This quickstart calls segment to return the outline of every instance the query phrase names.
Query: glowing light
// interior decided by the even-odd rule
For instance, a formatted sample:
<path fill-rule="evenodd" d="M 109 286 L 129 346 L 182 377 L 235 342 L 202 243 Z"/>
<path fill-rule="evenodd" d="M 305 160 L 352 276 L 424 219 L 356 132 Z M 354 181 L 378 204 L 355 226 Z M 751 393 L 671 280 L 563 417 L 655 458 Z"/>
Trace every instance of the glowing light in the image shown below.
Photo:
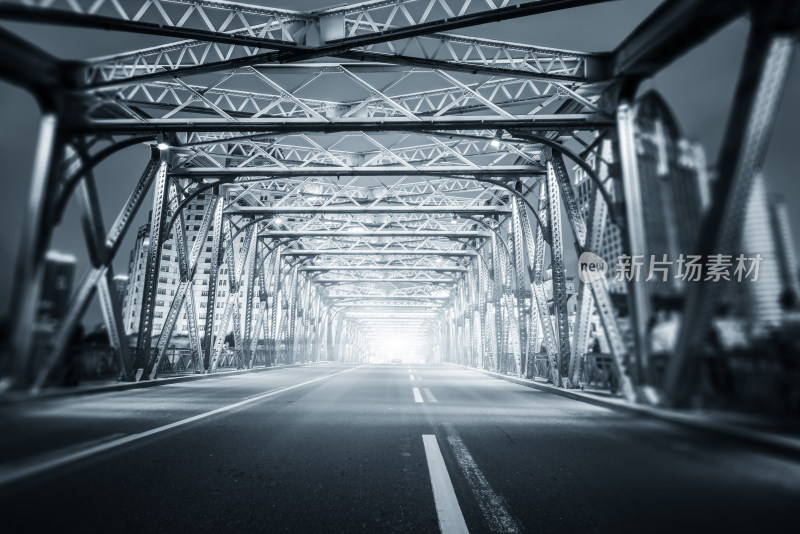
<path fill-rule="evenodd" d="M 169 144 L 168 144 L 164 142 L 160 142 L 156 145 L 158 149 L 163 151 L 168 149 L 170 148 Z"/>
<path fill-rule="evenodd" d="M 282 224 L 282 219 L 280 217 L 276 217 L 273 222 L 277 225 Z"/>
<path fill-rule="evenodd" d="M 498 148 L 500 145 L 500 141 L 497 139 L 492 139 L 490 143 L 490 145 L 494 148 Z"/>

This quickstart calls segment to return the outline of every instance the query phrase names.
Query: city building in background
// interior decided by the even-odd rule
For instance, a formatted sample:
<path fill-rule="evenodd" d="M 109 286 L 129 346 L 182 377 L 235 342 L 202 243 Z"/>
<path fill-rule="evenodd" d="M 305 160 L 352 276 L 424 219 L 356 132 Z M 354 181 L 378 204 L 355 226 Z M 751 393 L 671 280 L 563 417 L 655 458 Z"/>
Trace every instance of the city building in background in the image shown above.
<path fill-rule="evenodd" d="M 150 234 L 150 224 L 146 223 L 139 228 L 135 245 L 130 253 L 128 269 L 128 281 L 123 303 L 123 318 L 127 336 L 135 335 L 138 331 L 141 318 L 141 307 L 148 251 L 151 245 Z M 153 324 L 153 341 L 161 333 L 172 301 L 180 281 L 180 275 L 177 246 L 174 241 L 174 233 L 171 233 L 162 248 L 160 268 L 158 275 Z M 194 293 L 195 311 L 201 337 L 208 316 L 207 303 L 213 234 L 214 229 L 212 224 L 200 253 L 192 289 Z M 201 227 L 201 222 L 212 198 L 212 194 L 200 194 L 184 209 L 184 225 L 187 255 L 193 246 Z M 216 305 L 214 312 L 214 321 L 220 320 L 224 312 L 229 292 L 229 271 L 227 261 L 223 261 L 219 270 Z M 187 336 L 189 332 L 185 307 L 180 313 L 173 332 L 173 337 Z M 241 258 L 246 233 L 241 232 L 235 239 L 236 258 Z M 258 201 L 268 203 L 278 200 L 282 192 L 274 195 L 262 196 Z M 236 304 L 243 310 L 244 303 L 240 302 Z"/>
<path fill-rule="evenodd" d="M 39 305 L 39 320 L 45 324 L 54 324 L 61 320 L 65 315 L 69 307 L 77 261 L 75 256 L 51 250 L 47 254 L 45 258 L 44 278 L 41 299 Z"/>
<path fill-rule="evenodd" d="M 650 91 L 636 101 L 636 149 L 644 219 L 644 230 L 648 256 L 642 269 L 646 278 L 650 254 L 660 261 L 665 254 L 668 260 L 676 261 L 680 254 L 693 254 L 697 231 L 703 212 L 710 202 L 709 177 L 704 149 L 700 144 L 683 137 L 676 120 L 665 102 L 657 92 Z M 609 289 L 614 293 L 626 293 L 626 282 L 614 279 L 618 258 L 627 252 L 620 229 L 608 216 L 603 231 L 602 244 L 598 254 L 609 263 Z M 587 222 L 594 184 L 582 168 L 574 166 L 574 187 L 580 208 Z M 677 267 L 673 263 L 666 282 L 655 276 L 648 284 L 651 296 L 674 297 L 681 293 L 680 283 L 675 277 Z M 621 201 L 617 176 L 604 177 L 606 190 L 618 206 Z M 603 162 L 607 165 L 614 165 L 611 143 L 605 143 L 602 153 Z M 596 159 L 592 153 L 586 160 L 597 169 Z"/>
<path fill-rule="evenodd" d="M 129 281 L 128 275 L 124 274 L 119 274 L 114 276 L 114 281 L 117 297 L 123 302 L 126 294 Z"/>
<path fill-rule="evenodd" d="M 785 308 L 790 306 L 797 308 L 800 304 L 800 280 L 797 256 L 788 210 L 785 200 L 780 195 L 770 194 L 768 199 L 770 208 L 770 220 L 772 227 L 772 234 L 776 240 L 779 269 L 783 290 L 782 297 Z"/>

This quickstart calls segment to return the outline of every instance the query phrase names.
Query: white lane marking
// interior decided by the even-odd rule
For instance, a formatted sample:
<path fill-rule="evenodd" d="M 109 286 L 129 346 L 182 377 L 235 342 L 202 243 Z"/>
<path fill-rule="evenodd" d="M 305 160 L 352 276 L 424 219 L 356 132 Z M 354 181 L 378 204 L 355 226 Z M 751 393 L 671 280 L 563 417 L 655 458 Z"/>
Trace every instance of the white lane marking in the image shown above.
<path fill-rule="evenodd" d="M 434 403 L 438 402 L 434 395 L 432 393 L 429 388 L 423 388 L 422 391 L 424 394 L 428 402 Z"/>
<path fill-rule="evenodd" d="M 431 481 L 440 530 L 444 534 L 469 533 L 445 464 L 435 435 L 422 435 L 423 441 Z"/>
<path fill-rule="evenodd" d="M 413 374 L 410 375 L 410 380 L 413 380 L 411 381 L 415 380 L 415 378 Z"/>
<path fill-rule="evenodd" d="M 520 533 L 520 528 L 508 509 L 507 503 L 503 497 L 495 493 L 473 459 L 462 441 L 458 436 L 448 435 L 448 441 L 456 459 L 464 474 L 467 481 L 492 532 L 513 533 Z"/>
<path fill-rule="evenodd" d="M 424 402 L 422 396 L 421 396 L 419 388 L 415 387 L 413 388 L 412 388 L 415 401 L 415 402 L 419 403 L 423 403 Z"/>
<path fill-rule="evenodd" d="M 81 450 L 61 457 L 50 459 L 34 465 L 27 465 L 15 470 L 0 474 L 0 486 L 56 468 L 129 443 L 178 427 L 267 398 L 313 383 L 355 370 L 364 366 L 359 366 L 313 379 L 297 384 L 281 388 L 232 404 L 146 431 L 130 435 Z"/>

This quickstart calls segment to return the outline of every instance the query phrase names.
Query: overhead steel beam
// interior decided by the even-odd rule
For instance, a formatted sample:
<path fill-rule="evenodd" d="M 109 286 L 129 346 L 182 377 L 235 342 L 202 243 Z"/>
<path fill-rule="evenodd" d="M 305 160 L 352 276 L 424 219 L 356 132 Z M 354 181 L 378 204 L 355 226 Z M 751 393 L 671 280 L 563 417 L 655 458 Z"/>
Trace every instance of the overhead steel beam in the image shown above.
<path fill-rule="evenodd" d="M 519 177 L 524 176 L 545 175 L 545 168 L 535 165 L 505 165 L 472 167 L 463 165 L 456 166 L 452 165 L 409 166 L 393 165 L 391 166 L 347 167 L 314 166 L 296 167 L 229 167 L 225 168 L 211 167 L 196 167 L 173 169 L 170 174 L 177 177 L 213 177 L 234 175 L 243 176 L 309 177 L 356 176 L 366 176 L 364 177 L 394 175 L 411 176 L 450 175 L 497 176 L 512 176 Z"/>
<path fill-rule="evenodd" d="M 406 237 L 429 238 L 433 237 L 474 239 L 491 237 L 492 233 L 475 231 L 441 230 L 383 230 L 369 231 L 353 229 L 343 230 L 312 230 L 288 231 L 272 230 L 259 232 L 259 237 L 276 239 L 281 238 L 297 239 L 306 237 L 311 238 L 335 237 L 344 238 L 387 238 Z"/>
<path fill-rule="evenodd" d="M 59 91 L 71 86 L 69 78 L 65 75 L 62 67 L 63 63 L 57 58 L 3 28 L 0 28 L 0 77 L 10 83 L 24 88 L 32 92 L 40 99 L 45 98 L 52 99 Z"/>
<path fill-rule="evenodd" d="M 329 278 L 325 279 L 315 278 L 311 280 L 318 285 L 335 284 L 346 284 L 371 282 L 374 283 L 411 283 L 418 284 L 422 283 L 433 284 L 449 284 L 456 283 L 458 280 L 454 278 L 435 279 L 425 278 L 386 278 L 382 279 L 366 278 L 354 278 L 356 277 L 346 278 Z"/>
<path fill-rule="evenodd" d="M 351 303 L 333 303 L 330 307 L 337 308 L 386 308 L 394 310 L 398 308 L 403 309 L 420 309 L 432 311 L 441 310 L 442 308 L 434 305 L 426 304 L 410 304 L 399 306 L 397 304 L 385 305 L 377 304 L 366 302 L 355 302 Z"/>
<path fill-rule="evenodd" d="M 463 15 L 458 15 L 444 19 L 410 25 L 405 27 L 391 28 L 358 36 L 332 40 L 328 40 L 326 44 L 311 50 L 282 55 L 279 62 L 288 62 L 304 60 L 326 56 L 359 47 L 368 46 L 384 42 L 411 38 L 436 32 L 444 32 L 483 24 L 556 11 L 598 3 L 602 3 L 609 0 L 538 0 L 519 4 L 506 6 L 475 13 Z M 351 6 L 344 8 L 350 10 Z"/>
<path fill-rule="evenodd" d="M 138 16 L 122 14 L 118 17 L 23 5 L 0 5 L 0 18 L 11 20 L 131 32 L 270 49 L 278 51 L 263 55 L 258 61 L 287 63 L 346 53 L 354 48 L 370 47 L 379 43 L 406 39 L 498 21 L 539 14 L 604 2 L 609 0 L 539 0 L 513 5 L 507 5 L 487 10 L 392 28 L 381 22 L 382 30 L 336 39 L 328 39 L 325 43 L 315 47 L 301 46 L 296 42 L 304 39 L 307 25 L 314 20 L 334 20 L 336 12 L 312 15 L 284 10 L 270 10 L 253 6 L 244 6 L 266 18 L 267 22 L 235 31 L 225 31 L 224 25 L 210 30 L 205 27 L 194 28 L 182 23 L 190 18 L 185 16 L 177 26 L 166 16 L 160 17 L 156 14 L 153 22 L 145 21 Z M 231 17 L 243 7 L 232 3 L 221 2 L 203 6 L 199 9 L 230 11 Z M 267 38 L 255 34 L 264 27 L 281 35 L 283 39 Z M 373 7 L 384 7 L 360 4 L 366 12 Z M 147 12 L 148 3 L 139 12 Z M 404 20 L 397 16 L 395 23 Z M 183 2 L 191 7 L 193 2 Z M 292 29 L 292 23 L 300 27 Z M 153 8 L 150 13 L 159 13 Z M 81 8 L 71 7 L 76 11 Z"/>
<path fill-rule="evenodd" d="M 613 78 L 635 77 L 642 78 L 652 75 L 718 31 L 719 28 L 744 13 L 749 3 L 744 0 L 669 0 L 663 3 L 634 30 L 613 52 L 609 64 L 609 76 Z"/>
<path fill-rule="evenodd" d="M 464 257 L 475 256 L 477 253 L 471 250 L 446 250 L 424 249 L 343 249 L 321 250 L 306 250 L 288 249 L 283 252 L 283 256 L 306 256 L 341 255 L 362 256 L 385 255 L 418 256 L 432 255 L 444 257 Z"/>
<path fill-rule="evenodd" d="M 326 295 L 327 299 L 369 300 L 424 300 L 445 301 L 450 299 L 452 297 L 424 296 L 401 296 L 397 295 L 393 296 L 365 295 Z"/>
<path fill-rule="evenodd" d="M 431 130 L 469 130 L 526 129 L 530 131 L 564 131 L 571 134 L 575 131 L 588 131 L 607 128 L 614 125 L 613 118 L 595 114 L 537 115 L 510 118 L 491 116 L 427 116 L 412 120 L 405 117 L 382 117 L 371 120 L 340 118 L 334 120 L 266 118 L 229 120 L 223 118 L 211 119 L 184 118 L 180 119 L 99 119 L 64 126 L 70 132 L 76 134 L 95 134 L 106 133 L 129 134 L 188 132 L 271 132 L 275 133 L 302 132 L 327 133 L 353 131 L 406 131 L 421 132 Z"/>
<path fill-rule="evenodd" d="M 378 205 L 358 206 L 350 204 L 343 205 L 284 207 L 235 206 L 227 209 L 225 213 L 246 216 L 266 216 L 270 215 L 279 216 L 329 214 L 351 215 L 380 214 L 437 214 L 470 216 L 471 215 L 500 215 L 510 213 L 510 208 L 502 206 L 437 206 L 403 205 Z"/>
<path fill-rule="evenodd" d="M 398 266 L 390 265 L 368 266 L 330 265 L 328 266 L 303 266 L 299 267 L 300 271 L 394 271 L 422 271 L 445 272 L 464 272 L 468 269 L 464 267 L 442 266 L 422 266 L 418 265 L 412 266 Z"/>
<path fill-rule="evenodd" d="M 419 311 L 406 311 L 402 308 L 398 308 L 394 311 L 390 312 L 380 312 L 374 313 L 365 311 L 355 310 L 351 311 L 347 310 L 343 310 L 342 313 L 348 317 L 356 318 L 367 318 L 386 319 L 399 318 L 403 319 L 436 317 L 440 315 L 438 311 L 423 312 Z"/>
<path fill-rule="evenodd" d="M 135 33 L 185 39 L 193 39 L 228 44 L 287 51 L 289 52 L 297 50 L 297 45 L 291 41 L 261 37 L 247 33 L 235 33 L 188 27 L 169 24 L 167 18 L 155 23 L 124 16 L 116 17 L 79 12 L 72 12 L 62 9 L 43 7 L 34 7 L 5 3 L 0 5 L 0 19 L 24 22 Z M 292 18 L 302 19 L 302 13 L 291 14 Z M 256 9 L 263 9 L 256 6 L 252 6 Z M 227 4 L 220 1 L 220 5 Z"/>

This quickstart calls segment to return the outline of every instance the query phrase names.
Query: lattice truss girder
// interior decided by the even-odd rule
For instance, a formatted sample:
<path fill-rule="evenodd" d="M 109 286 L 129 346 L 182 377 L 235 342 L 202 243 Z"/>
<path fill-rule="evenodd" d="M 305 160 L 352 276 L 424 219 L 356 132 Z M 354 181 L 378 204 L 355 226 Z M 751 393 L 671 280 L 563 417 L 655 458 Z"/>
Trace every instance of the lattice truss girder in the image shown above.
<path fill-rule="evenodd" d="M 495 176 L 502 172 L 533 172 L 544 173 L 544 167 L 540 165 L 540 153 L 529 144 L 509 139 L 501 143 L 493 137 L 482 135 L 449 138 L 431 134 L 405 134 L 388 136 L 377 133 L 353 132 L 330 138 L 303 133 L 272 136 L 261 135 L 188 137 L 180 154 L 181 168 L 200 175 L 200 169 L 248 169 L 252 167 L 288 171 L 293 168 L 310 175 L 316 170 L 340 171 L 344 174 L 355 169 L 404 170 L 435 170 L 439 167 L 449 167 L 454 170 L 475 171 L 490 169 Z"/>
<path fill-rule="evenodd" d="M 569 7 L 570 1 L 538 2 L 474 2 L 470 0 L 442 0 L 370 2 L 307 13 L 222 1 L 164 0 L 141 0 L 122 2 L 107 0 L 3 0 L 7 15 L 28 20 L 78 24 L 195 39 L 92 60 L 82 70 L 80 80 L 87 85 L 144 76 L 163 76 L 164 72 L 208 68 L 233 61 L 246 65 L 298 56 L 304 58 L 334 56 L 456 68 L 482 69 L 494 73 L 506 72 L 569 81 L 584 80 L 595 71 L 603 57 L 590 54 L 441 32 L 435 29 L 453 29 L 495 20 L 547 11 L 550 4 L 554 8 Z"/>
<path fill-rule="evenodd" d="M 578 103 L 584 111 L 572 115 L 576 122 L 591 117 L 604 118 L 596 109 L 600 88 L 513 76 L 502 77 L 462 73 L 450 73 L 440 69 L 418 68 L 387 70 L 379 66 L 369 69 L 352 62 L 331 66 L 305 65 L 301 68 L 247 67 L 191 77 L 134 82 L 102 88 L 84 90 L 76 93 L 84 102 L 86 118 L 94 124 L 115 124 L 133 120 L 167 125 L 181 119 L 191 119 L 201 124 L 242 123 L 242 131 L 250 123 L 268 124 L 293 119 L 332 124 L 375 118 L 398 119 L 435 124 L 447 117 L 462 116 L 479 117 L 486 121 L 531 119 L 540 115 L 547 117 L 560 105 L 569 101 Z"/>

